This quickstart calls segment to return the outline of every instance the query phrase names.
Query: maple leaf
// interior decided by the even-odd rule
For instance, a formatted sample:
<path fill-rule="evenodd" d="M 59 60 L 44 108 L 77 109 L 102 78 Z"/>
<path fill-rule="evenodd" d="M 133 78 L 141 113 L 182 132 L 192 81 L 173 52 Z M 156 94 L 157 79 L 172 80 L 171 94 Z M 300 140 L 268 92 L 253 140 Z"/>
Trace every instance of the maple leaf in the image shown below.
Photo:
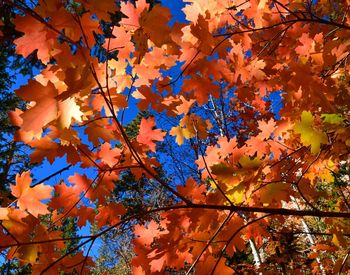
<path fill-rule="evenodd" d="M 25 239 L 27 238 L 26 233 L 27 235 L 30 230 L 27 225 L 34 226 L 36 225 L 33 221 L 34 217 L 32 216 L 31 216 L 33 219 L 27 220 L 27 218 L 31 215 L 27 212 L 16 208 L 8 208 L 8 212 L 7 217 L 9 219 L 2 220 L 2 223 L 5 227 L 8 230 L 15 236 L 22 238 L 20 239 Z"/>
<path fill-rule="evenodd" d="M 106 203 L 106 198 L 107 198 L 113 194 L 113 191 L 115 187 L 115 183 L 119 178 L 118 174 L 116 173 L 111 173 L 107 174 L 104 174 L 106 175 L 100 177 L 94 188 L 89 193 L 89 198 L 92 202 L 98 199 L 99 203 L 104 204 Z"/>
<path fill-rule="evenodd" d="M 177 114 L 184 114 L 186 115 L 189 111 L 192 105 L 194 104 L 195 100 L 193 99 L 186 100 L 183 96 L 180 96 L 181 101 L 182 103 L 176 107 Z"/>
<path fill-rule="evenodd" d="M 76 99 L 73 97 L 71 97 L 67 99 L 58 103 L 58 111 L 57 126 L 62 129 L 65 128 L 69 128 L 72 123 L 72 119 L 73 119 L 77 122 L 81 122 L 82 121 L 81 117 L 83 116 L 83 112 L 81 112 L 80 107 L 76 102 Z"/>
<path fill-rule="evenodd" d="M 151 117 L 146 119 L 142 118 L 140 125 L 139 132 L 137 139 L 138 142 L 147 146 L 149 150 L 155 152 L 156 150 L 156 145 L 153 141 L 161 141 L 163 140 L 166 133 L 162 132 L 159 128 L 155 130 L 153 129 L 156 125 L 155 121 L 153 117 Z"/>
<path fill-rule="evenodd" d="M 15 21 L 16 29 L 19 31 L 24 33 L 24 36 L 21 37 L 14 40 L 14 42 L 16 45 L 16 52 L 24 56 L 25 58 L 34 51 L 38 50 L 37 54 L 39 59 L 45 64 L 49 62 L 51 57 L 55 55 L 60 52 L 54 46 L 57 35 L 51 31 L 43 24 L 34 18 L 26 16 L 24 17 L 20 16 L 16 16 Z"/>
<path fill-rule="evenodd" d="M 70 126 L 72 118 L 76 119 L 77 121 L 81 121 L 82 111 L 81 113 L 80 108 L 76 103 L 74 98 L 69 98 L 63 101 L 58 101 L 56 97 L 58 95 L 58 91 L 54 85 L 49 81 L 45 87 L 36 81 L 30 80 L 27 86 L 22 87 L 16 91 L 17 95 L 26 101 L 35 102 L 35 105 L 20 115 L 22 122 L 20 126 L 22 131 L 31 131 L 35 134 L 40 133 L 44 126 L 57 119 L 57 125 L 61 128 L 67 128 Z"/>
<path fill-rule="evenodd" d="M 84 31 L 84 39 L 86 39 L 85 43 L 86 42 L 91 48 L 95 43 L 95 35 L 94 33 L 98 34 L 103 32 L 99 30 L 99 22 L 93 18 L 91 17 L 90 13 L 84 13 L 80 20 L 80 24 L 81 24 Z"/>
<path fill-rule="evenodd" d="M 32 180 L 30 176 L 30 171 L 25 171 L 21 175 L 17 174 L 16 177 L 16 184 L 11 186 L 11 190 L 13 195 L 18 199 L 17 202 L 18 207 L 22 210 L 26 210 L 37 218 L 39 214 L 47 214 L 49 213 L 47 205 L 39 201 L 48 199 L 51 197 L 51 193 L 53 189 L 52 187 L 41 184 L 34 187 L 30 187 Z"/>
<path fill-rule="evenodd" d="M 156 46 L 161 47 L 163 44 L 172 43 L 169 33 L 171 33 L 171 28 L 167 25 L 171 17 L 170 10 L 167 8 L 159 5 L 155 5 L 151 10 L 151 11 L 141 16 L 140 20 L 140 24 L 143 28 L 144 32 L 148 34 L 149 38 Z"/>
<path fill-rule="evenodd" d="M 206 190 L 206 186 L 204 185 L 198 186 L 196 182 L 193 178 L 189 178 L 186 182 L 185 186 L 178 186 L 177 189 L 180 193 L 189 198 L 195 203 L 198 203 L 204 200 L 205 196 L 204 195 Z"/>
<path fill-rule="evenodd" d="M 26 101 L 35 101 L 36 104 L 33 107 L 21 114 L 21 118 L 24 120 L 20 128 L 25 131 L 33 131 L 35 134 L 42 131 L 42 128 L 57 117 L 58 110 L 57 106 L 57 102 L 55 98 L 57 95 L 57 91 L 53 84 L 49 82 L 47 88 L 36 81 L 30 80 L 27 86 L 25 86 L 16 91 L 17 95 Z M 42 114 L 45 113 L 45 115 Z"/>
<path fill-rule="evenodd" d="M 5 208 L 1 207 L 0 210 L 0 220 L 7 220 L 9 219 L 8 216 L 9 211 L 8 208 Z"/>
<path fill-rule="evenodd" d="M 188 139 L 196 136 L 197 135 L 201 138 L 203 139 L 207 137 L 208 133 L 207 129 L 210 129 L 212 126 L 209 120 L 204 121 L 201 117 L 196 115 L 197 114 L 191 114 L 183 117 L 180 121 L 180 122 L 179 126 L 171 128 L 170 135 L 175 136 L 176 136 L 176 141 L 179 145 L 183 145 L 184 138 Z"/>
<path fill-rule="evenodd" d="M 88 5 L 87 11 L 88 10 L 94 11 L 98 18 L 107 21 L 110 19 L 110 15 L 115 13 L 114 12 L 119 9 L 118 8 L 114 0 L 107 0 L 101 1 L 97 0 L 93 0 L 88 3 L 84 3 Z"/>
<path fill-rule="evenodd" d="M 28 246 L 23 246 L 19 247 L 18 252 L 17 252 L 20 259 L 26 263 L 33 264 L 37 261 L 39 250 L 39 246 L 37 245 L 26 245 Z"/>
<path fill-rule="evenodd" d="M 109 143 L 105 142 L 106 143 L 102 144 L 100 151 L 98 153 L 99 158 L 106 164 L 111 168 L 115 166 L 120 162 L 121 158 L 121 154 L 122 150 L 118 148 L 115 148 L 111 149 L 111 145 Z"/>
<path fill-rule="evenodd" d="M 248 169 L 255 169 L 259 167 L 261 163 L 261 160 L 257 157 L 253 158 L 246 156 L 242 156 L 239 161 L 239 164 L 243 167 L 241 168 Z"/>
<path fill-rule="evenodd" d="M 214 45 L 214 39 L 209 30 L 209 25 L 207 20 L 201 15 L 199 15 L 196 24 L 191 26 L 191 33 L 198 39 L 197 41 L 199 50 L 205 53 L 210 54 L 211 50 Z"/>
<path fill-rule="evenodd" d="M 109 205 L 99 207 L 98 211 L 99 213 L 96 217 L 97 224 L 99 228 L 100 228 L 107 224 L 113 225 L 119 222 L 120 220 L 119 216 L 120 216 L 126 213 L 126 210 L 122 204 L 112 203 L 107 204 Z"/>
<path fill-rule="evenodd" d="M 102 118 L 104 119 L 97 119 L 88 124 L 84 131 L 87 135 L 90 142 L 91 141 L 97 147 L 100 143 L 99 139 L 103 139 L 106 143 L 115 138 L 115 136 L 113 132 L 115 129 L 115 127 L 111 125 L 110 124 L 106 118 Z"/>
<path fill-rule="evenodd" d="M 89 221 L 92 225 L 95 219 L 95 211 L 93 208 L 84 206 L 85 205 L 81 205 L 77 213 L 78 220 L 77 224 L 80 228 L 86 225 L 87 220 L 88 221 Z"/>
<path fill-rule="evenodd" d="M 288 184 L 282 183 L 272 183 L 262 188 L 259 192 L 259 199 L 263 204 L 268 205 L 278 204 L 280 206 L 282 200 L 286 202 L 290 201 L 291 192 L 290 187 Z"/>
<path fill-rule="evenodd" d="M 311 151 L 314 155 L 320 151 L 320 145 L 322 144 L 326 144 L 328 143 L 328 139 L 326 134 L 314 128 L 314 119 L 311 113 L 312 112 L 303 111 L 301 116 L 301 120 L 300 122 L 295 124 L 294 129 L 295 132 L 301 135 L 301 142 L 306 146 L 311 146 Z"/>
<path fill-rule="evenodd" d="M 299 39 L 299 41 L 302 45 L 295 48 L 295 51 L 300 55 L 309 56 L 310 52 L 314 51 L 312 49 L 314 42 L 315 41 L 311 38 L 310 38 L 308 33 L 303 33 Z"/>
<path fill-rule="evenodd" d="M 77 173 L 73 174 L 75 175 L 69 177 L 68 180 L 70 183 L 74 184 L 74 192 L 78 194 L 79 195 L 82 193 L 88 192 L 86 195 L 89 196 L 89 192 L 93 183 L 94 182 L 85 175 L 81 175 Z"/>
<path fill-rule="evenodd" d="M 230 200 L 231 201 L 236 204 L 240 204 L 245 201 L 246 201 L 246 189 L 244 185 L 245 184 L 240 183 L 234 187 L 227 190 L 227 196 Z"/>
<path fill-rule="evenodd" d="M 173 127 L 172 128 L 169 135 L 176 136 L 176 141 L 178 145 L 182 145 L 184 143 L 184 139 L 188 139 L 192 137 L 193 137 L 193 133 L 192 133 L 188 130 L 190 129 L 184 128 L 180 125 L 179 126 Z"/>
<path fill-rule="evenodd" d="M 66 209 L 70 209 L 80 200 L 79 195 L 75 186 L 68 186 L 64 183 L 62 182 L 54 187 L 55 192 L 57 195 L 51 199 L 50 206 L 51 207 L 58 210 L 60 209 L 64 209 L 64 213 Z"/>
<path fill-rule="evenodd" d="M 239 184 L 240 184 L 240 178 L 237 174 L 237 169 L 236 169 L 233 167 L 228 166 L 222 163 L 212 166 L 211 169 L 213 174 L 216 175 L 219 180 L 226 185 L 231 187 L 236 186 Z"/>
<path fill-rule="evenodd" d="M 132 42 L 131 41 L 132 38 L 130 32 L 127 32 L 124 28 L 118 27 L 114 27 L 112 34 L 116 37 L 114 38 L 108 39 L 103 46 L 106 49 L 110 51 L 118 51 L 118 57 L 122 59 L 129 59 L 130 57 L 130 52 L 134 52 L 134 46 Z"/>
<path fill-rule="evenodd" d="M 200 76 L 195 76 L 192 78 L 184 80 L 183 92 L 184 91 L 189 92 L 193 92 L 194 96 L 194 97 L 199 105 L 201 105 L 205 104 L 208 100 L 209 93 L 213 98 L 218 98 L 219 94 L 219 86 L 215 84 L 211 81 L 209 79 L 205 79 L 198 77 Z"/>
<path fill-rule="evenodd" d="M 139 236 L 136 239 L 139 244 L 146 246 L 150 246 L 155 238 L 158 237 L 162 234 L 166 234 L 167 233 L 166 231 L 162 231 L 159 229 L 159 225 L 153 220 L 146 226 L 140 225 L 135 225 L 134 229 L 134 233 Z"/>
<path fill-rule="evenodd" d="M 336 124 L 340 124 L 344 121 L 344 117 L 340 114 L 322 114 L 321 117 L 325 123 Z"/>
<path fill-rule="evenodd" d="M 141 0 L 136 2 L 136 6 L 130 2 L 122 2 L 120 11 L 125 15 L 128 17 L 121 20 L 121 24 L 131 28 L 137 28 L 140 26 L 139 21 L 140 16 L 143 11 L 149 7 L 145 0 Z"/>
<path fill-rule="evenodd" d="M 141 266 L 137 266 L 136 268 L 134 265 L 132 270 L 133 274 L 138 275 L 146 275 L 146 274 L 145 272 Z"/>
<path fill-rule="evenodd" d="M 48 161 L 52 164 L 57 156 L 58 154 L 59 145 L 57 143 L 53 142 L 49 136 L 45 136 L 44 138 L 40 139 L 35 139 L 33 140 L 28 143 L 31 147 L 35 148 L 34 152 L 30 154 L 31 162 L 32 163 L 40 163 L 46 157 Z"/>
<path fill-rule="evenodd" d="M 271 134 L 273 133 L 276 126 L 275 120 L 271 119 L 266 123 L 265 121 L 260 121 L 258 122 L 259 128 L 260 131 L 261 129 L 261 133 L 259 133 L 258 137 L 262 139 L 262 140 L 266 140 L 270 138 Z"/>

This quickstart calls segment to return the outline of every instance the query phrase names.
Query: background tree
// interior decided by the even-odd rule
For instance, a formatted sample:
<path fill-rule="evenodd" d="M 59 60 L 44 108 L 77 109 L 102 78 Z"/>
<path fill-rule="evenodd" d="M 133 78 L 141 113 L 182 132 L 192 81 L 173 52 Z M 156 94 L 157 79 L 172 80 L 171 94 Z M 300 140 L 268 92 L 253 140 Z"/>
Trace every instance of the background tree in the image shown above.
<path fill-rule="evenodd" d="M 13 184 L 17 173 L 21 173 L 37 166 L 36 164 L 30 162 L 29 154 L 32 150 L 25 144 L 14 140 L 16 129 L 10 122 L 8 113 L 18 108 L 24 111 L 26 108 L 26 103 L 16 96 L 13 91 L 13 87 L 19 79 L 31 78 L 43 66 L 33 53 L 26 58 L 15 53 L 15 46 L 12 42 L 22 35 L 16 30 L 13 23 L 16 13 L 14 6 L 5 3 L 1 5 L 0 16 L 2 24 L 0 28 L 2 34 L 0 46 L 0 127 L 1 131 L 0 142 L 0 180 L 1 202 L 1 206 L 7 206 L 14 198 L 11 193 L 10 184 Z M 30 265 L 21 266 L 17 259 L 5 261 L 7 255 L 4 255 L 0 269 L 0 274 L 31 274 L 31 269 Z M 61 229 L 64 233 L 62 237 L 67 238 L 77 237 L 76 231 L 77 227 L 73 218 L 66 220 Z M 61 252 L 64 253 L 79 243 L 76 239 L 67 242 L 66 249 Z M 2 253 L 6 254 L 7 250 Z"/>
<path fill-rule="evenodd" d="M 123 201 L 123 205 L 127 211 L 124 215 L 125 218 L 142 213 L 146 209 L 148 205 L 163 207 L 170 204 L 172 200 L 171 194 L 168 194 L 164 188 L 158 188 L 155 182 L 151 182 L 145 176 L 137 179 L 129 169 L 121 175 L 120 179 L 115 182 L 116 186 L 111 195 L 111 200 L 116 202 Z M 101 274 L 105 272 L 109 274 L 130 274 L 132 271 L 131 261 L 134 256 L 132 240 L 133 238 L 133 224 L 125 224 L 125 226 L 109 231 L 101 237 L 101 243 L 98 249 L 99 256 L 96 260 L 93 270 L 93 274 Z M 139 130 L 141 119 L 150 117 L 150 113 L 144 112 L 139 114 L 132 121 L 125 126 L 125 131 L 129 138 L 133 139 L 137 137 Z M 135 224 L 142 224 L 149 222 L 150 218 L 141 217 L 132 223 Z M 164 171 L 159 168 L 159 174 L 164 181 L 167 181 Z M 98 231 L 97 225 L 93 230 Z"/>
<path fill-rule="evenodd" d="M 18 78 L 18 75 L 28 76 L 33 74 L 33 68 L 40 66 L 37 60 L 33 55 L 25 59 L 15 53 L 15 48 L 13 41 L 21 35 L 16 31 L 12 21 L 15 16 L 13 5 L 2 4 L 0 12 L 0 16 L 2 24 L 0 28 L 2 35 L 0 38 L 0 128 L 1 132 L 0 141 L 0 196 L 1 206 L 6 206 L 15 198 L 11 195 L 10 184 L 15 182 L 15 178 L 16 174 L 35 167 L 30 162 L 29 153 L 29 147 L 24 144 L 13 140 L 16 129 L 10 122 L 8 117 L 8 113 L 16 108 L 25 109 L 25 103 L 14 94 L 12 88 Z M 23 267 L 20 266 L 18 260 L 14 260 L 1 263 L 0 270 L 1 274 L 17 274 L 30 273 L 30 266 L 27 265 Z M 7 257 L 3 255 L 3 260 Z"/>
<path fill-rule="evenodd" d="M 31 167 L 30 160 L 28 156 L 28 146 L 11 140 L 14 134 L 16 129 L 10 122 L 8 118 L 8 113 L 16 108 L 25 109 L 25 103 L 13 93 L 12 88 L 17 79 L 17 75 L 28 76 L 32 76 L 34 68 L 39 68 L 40 64 L 33 54 L 26 59 L 15 53 L 15 48 L 13 41 L 21 35 L 16 31 L 12 21 L 15 16 L 13 5 L 3 4 L 0 13 L 0 17 L 3 23 L 0 27 L 2 33 L 0 47 L 0 97 L 1 102 L 0 123 L 1 130 L 0 145 L 1 149 L 0 153 L 1 157 L 0 167 L 1 189 L 4 193 L 4 197 L 8 196 L 5 190 L 9 191 L 9 183 L 14 183 L 16 173 L 27 170 Z"/>

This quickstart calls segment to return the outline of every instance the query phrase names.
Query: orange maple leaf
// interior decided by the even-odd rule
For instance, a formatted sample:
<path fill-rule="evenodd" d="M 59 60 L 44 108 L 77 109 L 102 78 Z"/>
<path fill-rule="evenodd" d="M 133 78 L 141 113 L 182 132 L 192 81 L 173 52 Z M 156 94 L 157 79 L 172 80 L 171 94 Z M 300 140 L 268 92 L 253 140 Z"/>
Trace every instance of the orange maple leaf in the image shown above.
<path fill-rule="evenodd" d="M 11 185 L 12 196 L 13 195 L 18 199 L 17 202 L 18 207 L 22 210 L 26 210 L 37 218 L 39 214 L 48 214 L 49 212 L 47 208 L 49 206 L 39 201 L 41 200 L 50 199 L 53 188 L 49 186 L 45 186 L 42 184 L 36 186 L 32 188 L 30 186 L 32 180 L 30 176 L 30 171 L 25 171 L 21 175 L 17 174 L 16 179 L 16 185 Z"/>
<path fill-rule="evenodd" d="M 57 95 L 57 91 L 53 84 L 49 82 L 47 87 L 43 86 L 38 82 L 30 80 L 27 86 L 23 87 L 16 91 L 16 94 L 24 100 L 27 101 L 35 101 L 35 105 L 20 115 L 23 120 L 21 127 L 21 129 L 25 131 L 32 131 L 36 134 L 42 131 L 42 128 L 56 118 L 58 110 L 57 107 L 57 101 L 55 98 Z"/>
<path fill-rule="evenodd" d="M 15 19 L 16 29 L 19 31 L 24 33 L 24 36 L 18 38 L 13 41 L 16 45 L 16 52 L 24 56 L 25 58 L 34 51 L 38 49 L 37 54 L 38 58 L 45 64 L 49 62 L 51 57 L 59 53 L 59 50 L 55 49 L 54 45 L 55 43 L 56 34 L 48 29 L 45 25 L 40 22 L 32 17 L 28 16 L 23 17 L 18 15 Z"/>
<path fill-rule="evenodd" d="M 159 5 L 155 5 L 150 12 L 146 13 L 142 13 L 141 17 L 139 21 L 144 31 L 154 43 L 156 46 L 160 47 L 164 44 L 172 43 L 171 37 L 170 39 L 169 33 L 171 33 L 171 28 L 167 24 L 171 17 L 170 10 L 167 8 Z"/>
<path fill-rule="evenodd" d="M 126 212 L 125 208 L 124 207 L 121 203 L 113 203 L 113 202 L 109 204 L 108 205 L 99 207 L 98 212 L 99 210 L 99 214 L 96 217 L 97 224 L 99 228 L 100 228 L 107 224 L 113 225 L 119 222 L 120 220 L 119 216 L 125 214 Z"/>
<path fill-rule="evenodd" d="M 165 231 L 161 232 L 163 231 L 159 230 L 159 226 L 153 219 L 148 225 L 147 227 L 142 225 L 135 225 L 134 232 L 134 233 L 140 237 L 136 238 L 138 243 L 146 246 L 150 246 L 155 238 L 159 237 L 161 235 L 166 233 Z"/>
<path fill-rule="evenodd" d="M 63 101 L 57 100 L 58 91 L 54 85 L 49 81 L 45 87 L 36 81 L 30 80 L 27 86 L 22 87 L 16 91 L 16 94 L 24 100 L 32 102 L 33 106 L 20 115 L 23 121 L 21 125 L 19 125 L 23 131 L 31 131 L 35 134 L 41 133 L 43 127 L 44 127 L 52 121 L 57 120 L 57 125 L 61 128 L 68 128 L 71 123 L 71 119 L 74 118 L 79 121 L 82 114 L 79 107 L 75 102 L 75 98 L 68 98 Z M 17 123 L 21 123 L 20 122 L 17 118 Z M 34 101 L 36 105 L 33 105 Z"/>
<path fill-rule="evenodd" d="M 137 141 L 142 144 L 147 145 L 149 149 L 150 150 L 154 152 L 156 151 L 156 145 L 153 141 L 162 141 L 167 133 L 163 133 L 160 129 L 153 130 L 153 129 L 156 125 L 153 117 L 147 119 L 143 118 L 141 121 L 139 133 L 137 137 Z"/>
<path fill-rule="evenodd" d="M 272 133 L 273 133 L 276 126 L 275 120 L 271 119 L 267 122 L 263 121 L 258 121 L 259 128 L 261 131 L 258 136 L 261 140 L 269 139 Z"/>
<path fill-rule="evenodd" d="M 121 156 L 122 150 L 116 147 L 117 148 L 111 148 L 111 147 L 110 143 L 106 142 L 100 146 L 102 147 L 98 153 L 98 157 L 107 165 L 112 168 L 116 165 L 121 161 Z"/>
<path fill-rule="evenodd" d="M 146 9 L 148 9 L 149 4 L 147 4 L 145 0 L 140 0 L 142 1 L 137 1 L 136 6 L 136 7 L 130 2 L 125 3 L 123 2 L 121 3 L 121 7 L 120 11 L 125 15 L 128 17 L 121 20 L 121 25 L 125 25 L 126 27 L 133 28 L 137 28 L 140 26 L 139 21 L 140 16 L 142 12 Z"/>

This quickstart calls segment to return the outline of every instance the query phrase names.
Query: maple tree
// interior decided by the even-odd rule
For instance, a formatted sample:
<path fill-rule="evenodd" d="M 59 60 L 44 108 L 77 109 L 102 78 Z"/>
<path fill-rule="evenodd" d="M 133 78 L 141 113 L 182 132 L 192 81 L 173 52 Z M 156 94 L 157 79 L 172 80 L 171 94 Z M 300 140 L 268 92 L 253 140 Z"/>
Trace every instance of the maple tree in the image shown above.
<path fill-rule="evenodd" d="M 9 114 L 12 122 L 18 128 L 15 139 L 32 147 L 31 161 L 35 163 L 65 157 L 69 166 L 47 177 L 47 181 L 61 171 L 70 169 L 72 176 L 52 187 L 40 181 L 32 186 L 29 171 L 18 174 L 11 186 L 14 201 L 0 208 L 1 228 L 0 248 L 7 249 L 7 260 L 17 258 L 21 264 L 30 264 L 34 274 L 56 274 L 60 271 L 86 273 L 94 264 L 89 252 L 97 239 L 127 223 L 138 222 L 133 227 L 133 245 L 135 256 L 131 261 L 133 274 L 160 274 L 174 270 L 204 274 L 231 274 L 235 271 L 314 273 L 339 273 L 348 271 L 350 210 L 348 182 L 339 184 L 338 173 L 349 164 L 350 131 L 349 126 L 349 30 L 349 1 L 295 1 L 279 0 L 188 1 L 183 9 L 187 21 L 171 23 L 171 10 L 159 4 L 150 6 L 145 0 L 131 1 L 41 0 L 31 7 L 26 2 L 5 0 L 19 11 L 14 21 L 16 30 L 24 34 L 14 41 L 17 53 L 26 57 L 34 52 L 45 68 L 25 86 L 17 90 L 16 94 L 28 103 L 27 110 L 15 110 Z M 148 204 L 129 215 L 122 197 L 115 201 L 113 191 L 126 170 L 137 179 L 146 178 L 146 184 L 157 186 L 169 194 L 168 204 Z M 96 224 L 96 232 L 87 236 L 73 237 L 81 242 L 61 255 L 67 240 L 57 228 L 68 218 L 75 218 L 79 227 L 89 224 Z M 124 118 L 128 108 L 148 111 L 153 115 L 141 119 L 138 134 L 132 137 L 126 132 Z M 282 95 L 283 104 L 277 119 L 268 98 L 277 91 Z M 166 180 L 158 174 L 161 166 L 178 171 Z M 286 253 L 300 241 L 308 244 L 303 253 Z M 236 260 L 250 253 L 254 255 L 254 263 Z M 179 150 L 183 150 L 184 158 L 180 158 Z M 177 68 L 178 75 L 170 73 Z"/>

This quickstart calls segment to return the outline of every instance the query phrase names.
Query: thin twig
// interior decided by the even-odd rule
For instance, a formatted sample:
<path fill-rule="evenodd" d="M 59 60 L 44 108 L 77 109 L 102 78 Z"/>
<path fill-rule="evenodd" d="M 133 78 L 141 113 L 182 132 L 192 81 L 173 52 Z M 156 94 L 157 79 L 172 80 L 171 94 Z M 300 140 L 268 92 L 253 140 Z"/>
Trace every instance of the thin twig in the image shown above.
<path fill-rule="evenodd" d="M 60 174 L 65 171 L 71 168 L 72 166 L 71 164 L 55 172 L 41 180 L 32 185 L 31 188 L 32 188 L 43 183 L 48 180 L 57 175 Z"/>
<path fill-rule="evenodd" d="M 350 250 L 348 250 L 348 252 L 344 258 L 343 260 L 340 268 L 338 274 L 339 275 L 341 274 L 344 267 L 350 254 Z"/>
<path fill-rule="evenodd" d="M 188 270 L 187 269 L 186 275 L 189 275 L 191 271 L 192 271 L 199 260 L 203 254 L 207 249 L 213 241 L 218 234 L 223 228 L 226 224 L 231 218 L 233 216 L 233 212 L 230 212 L 222 223 L 217 229 L 210 239 L 209 239 L 204 247 L 197 257 Z"/>
<path fill-rule="evenodd" d="M 265 215 L 256 219 L 250 221 L 238 228 L 231 236 L 227 241 L 225 245 L 222 249 L 219 255 L 218 259 L 215 264 L 210 274 L 213 275 L 226 249 L 232 241 L 237 235 L 240 231 L 252 224 L 267 217 L 272 215 L 273 214 L 269 214 Z"/>

